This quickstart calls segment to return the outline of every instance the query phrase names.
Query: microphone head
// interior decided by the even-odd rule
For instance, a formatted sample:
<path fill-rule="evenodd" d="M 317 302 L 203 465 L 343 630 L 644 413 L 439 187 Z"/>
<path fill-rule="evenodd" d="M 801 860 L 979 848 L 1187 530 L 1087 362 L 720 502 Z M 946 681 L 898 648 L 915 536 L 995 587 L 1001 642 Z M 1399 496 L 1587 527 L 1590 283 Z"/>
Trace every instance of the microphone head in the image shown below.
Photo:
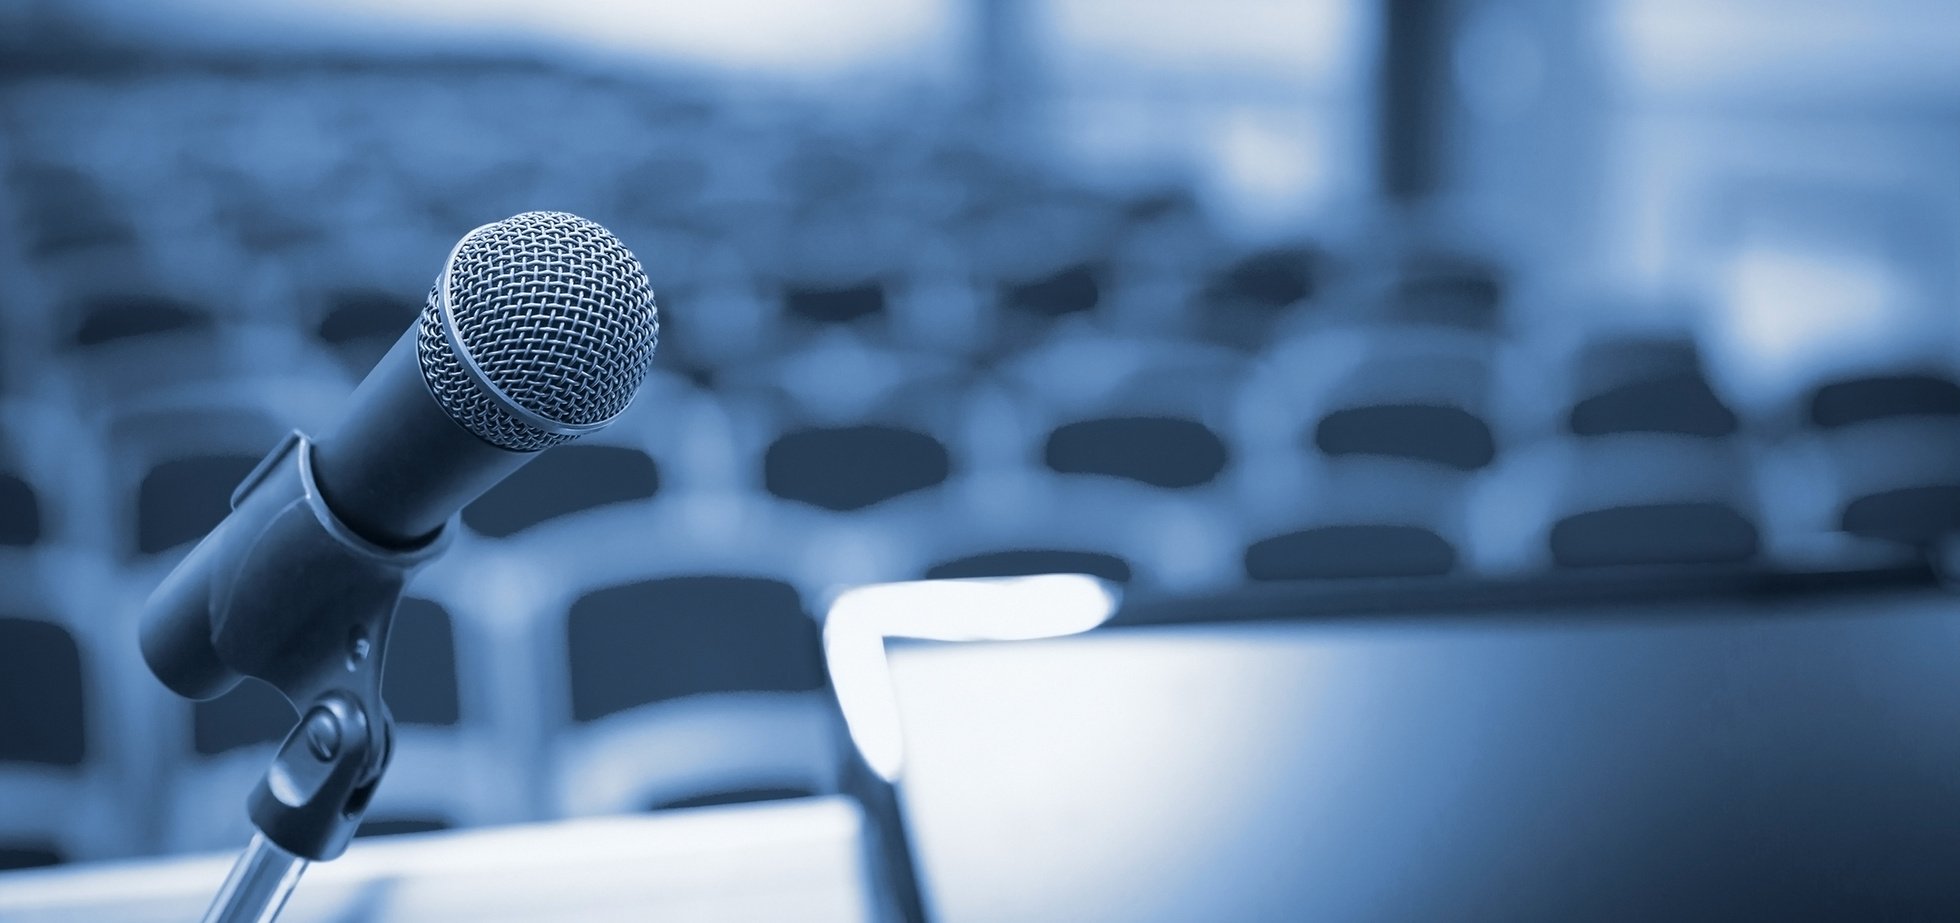
<path fill-rule="evenodd" d="M 648 373 L 658 338 L 658 316 L 648 278 L 636 257 L 605 227 L 566 212 L 527 212 L 476 229 L 460 240 L 435 283 L 418 325 L 417 354 L 423 377 L 438 405 L 460 425 L 491 444 L 511 451 L 535 452 L 601 428 L 623 412 Z"/>

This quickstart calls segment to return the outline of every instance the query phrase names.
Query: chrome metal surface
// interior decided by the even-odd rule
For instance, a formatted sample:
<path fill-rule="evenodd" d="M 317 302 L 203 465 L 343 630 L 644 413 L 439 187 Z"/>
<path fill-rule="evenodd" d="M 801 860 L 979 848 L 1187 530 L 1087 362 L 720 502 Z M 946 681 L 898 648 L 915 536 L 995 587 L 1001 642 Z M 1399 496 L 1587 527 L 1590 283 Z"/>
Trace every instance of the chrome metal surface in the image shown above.
<path fill-rule="evenodd" d="M 235 864 L 203 919 L 203 923 L 268 923 L 276 919 L 309 862 L 268 841 L 263 834 L 256 833 Z"/>

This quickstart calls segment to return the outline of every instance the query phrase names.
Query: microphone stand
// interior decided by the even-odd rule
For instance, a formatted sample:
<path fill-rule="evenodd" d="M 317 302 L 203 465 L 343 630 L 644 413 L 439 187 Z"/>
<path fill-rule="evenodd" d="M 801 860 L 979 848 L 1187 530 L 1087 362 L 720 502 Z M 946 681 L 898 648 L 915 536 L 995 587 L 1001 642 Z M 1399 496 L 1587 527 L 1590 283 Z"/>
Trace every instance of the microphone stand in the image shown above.
<path fill-rule="evenodd" d="M 150 601 L 141 637 L 146 660 L 165 685 L 190 698 L 211 698 L 250 675 L 274 685 L 301 715 L 246 803 L 256 832 L 213 901 L 204 923 L 268 923 L 276 919 L 308 863 L 335 859 L 345 851 L 392 756 L 393 719 L 381 697 L 381 671 L 392 617 L 409 574 L 447 547 L 448 527 L 408 550 L 377 546 L 352 531 L 328 508 L 313 477 L 311 441 L 295 430 L 241 482 L 232 497 L 233 512 L 164 580 Z"/>
<path fill-rule="evenodd" d="M 268 923 L 276 919 L 309 862 L 266 840 L 263 834 L 255 834 L 235 864 L 203 919 L 203 923 Z"/>

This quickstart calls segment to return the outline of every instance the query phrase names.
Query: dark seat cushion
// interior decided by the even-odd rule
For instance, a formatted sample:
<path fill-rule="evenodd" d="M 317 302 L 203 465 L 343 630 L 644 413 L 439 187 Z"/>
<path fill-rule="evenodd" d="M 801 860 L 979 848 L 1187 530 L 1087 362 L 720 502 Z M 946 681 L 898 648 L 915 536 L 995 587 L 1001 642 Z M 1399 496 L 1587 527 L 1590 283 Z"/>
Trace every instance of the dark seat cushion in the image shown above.
<path fill-rule="evenodd" d="M 1901 416 L 1960 416 L 1960 385 L 1944 377 L 1925 373 L 1861 378 L 1826 384 L 1813 393 L 1810 405 L 1810 418 L 1820 428 L 1835 428 L 1878 419 Z"/>
<path fill-rule="evenodd" d="M 1310 296 L 1314 290 L 1313 266 L 1315 254 L 1306 248 L 1288 247 L 1258 251 L 1240 260 L 1218 275 L 1210 284 L 1210 297 L 1230 303 L 1247 304 L 1272 309 L 1281 308 Z"/>
<path fill-rule="evenodd" d="M 1710 501 L 1614 507 L 1583 512 L 1560 519 L 1551 530 L 1550 547 L 1555 563 L 1569 567 L 1644 564 L 1671 564 L 1736 562 L 1753 558 L 1760 549 L 1758 528 L 1733 507 Z"/>
<path fill-rule="evenodd" d="M 1218 435 L 1202 424 L 1193 420 L 1161 417 L 1114 417 L 1081 421 L 1057 427 L 1048 437 L 1045 452 L 1046 464 L 1055 471 L 1070 474 L 1104 474 L 1164 488 L 1186 488 L 1210 482 L 1222 472 L 1228 461 L 1228 450 Z"/>
<path fill-rule="evenodd" d="M 792 587 L 777 580 L 729 576 L 687 576 L 653 580 L 596 591 L 577 600 L 567 618 L 567 638 L 574 719 L 588 721 L 644 704 L 700 693 L 750 690 L 804 691 L 822 688 L 825 681 L 818 630 Z"/>
<path fill-rule="evenodd" d="M 174 459 L 157 464 L 144 476 L 138 490 L 136 529 L 137 551 L 147 554 L 163 551 L 183 543 L 200 539 L 229 514 L 231 493 L 260 460 L 257 455 L 227 454 Z"/>
<path fill-rule="evenodd" d="M 37 496 L 31 486 L 16 476 L 0 472 L 0 545 L 30 546 L 38 542 L 42 533 L 41 512 Z"/>
<path fill-rule="evenodd" d="M 1320 420 L 1313 435 L 1316 447 L 1329 456 L 1374 455 L 1430 461 L 1463 470 L 1475 470 L 1492 463 L 1497 448 L 1488 422 L 1460 407 L 1414 404 L 1352 407 L 1333 411 Z"/>
<path fill-rule="evenodd" d="M 188 331 L 209 331 L 214 325 L 208 314 L 195 306 L 173 299 L 147 295 L 128 295 L 119 297 L 98 299 L 83 307 L 83 321 L 74 333 L 74 345 L 85 348 L 128 339 Z"/>
<path fill-rule="evenodd" d="M 929 435 L 906 429 L 874 424 L 833 428 L 810 428 L 787 433 L 771 444 L 765 455 L 765 485 L 773 495 L 836 511 L 853 511 L 946 481 L 951 472 L 950 456 L 945 446 Z"/>
<path fill-rule="evenodd" d="M 197 754 L 209 756 L 248 746 L 281 742 L 297 722 L 296 711 L 274 687 L 256 679 L 246 678 L 237 687 L 215 699 L 193 703 L 193 742 Z"/>
<path fill-rule="evenodd" d="M 639 450 L 625 447 L 573 444 L 551 448 L 472 502 L 462 513 L 463 522 L 476 532 L 494 537 L 505 537 L 552 519 L 605 505 L 651 498 L 660 488 L 659 470 L 654 460 Z"/>
<path fill-rule="evenodd" d="M 67 860 L 63 852 L 51 844 L 24 843 L 10 842 L 0 844 L 0 871 L 16 870 L 47 867 L 63 864 Z"/>
<path fill-rule="evenodd" d="M 29 251 L 36 256 L 47 256 L 73 250 L 134 244 L 137 233 L 93 177 L 70 167 L 41 164 L 22 163 L 10 171 L 11 186 L 20 198 L 22 227 L 31 233 Z"/>
<path fill-rule="evenodd" d="M 405 724 L 452 726 L 460 721 L 460 708 L 457 660 L 452 620 L 440 605 L 426 599 L 408 598 L 402 601 L 393 619 L 386 650 L 383 683 L 383 696 L 396 720 Z"/>
<path fill-rule="evenodd" d="M 0 716 L 4 716 L 6 730 L 0 733 L 0 761 L 17 761 L 76 767 L 84 762 L 87 748 L 85 697 L 86 684 L 78 643 L 66 629 L 51 622 L 0 616 Z"/>
<path fill-rule="evenodd" d="M 1641 432 L 1670 433 L 1710 437 L 1729 436 L 1738 430 L 1738 420 L 1734 412 L 1721 402 L 1706 380 L 1698 374 L 1688 374 L 1631 383 L 1585 398 L 1571 409 L 1568 422 L 1570 432 L 1583 436 Z"/>
<path fill-rule="evenodd" d="M 1251 545 L 1243 555 L 1247 577 L 1260 581 L 1307 579 L 1421 576 L 1450 573 L 1457 564 L 1457 549 L 1432 530 L 1415 526 L 1374 524 L 1320 526 L 1272 537 Z"/>
<path fill-rule="evenodd" d="M 1894 489 L 1855 498 L 1843 507 L 1839 527 L 1855 535 L 1914 544 L 1930 544 L 1960 531 L 1960 485 L 1946 484 Z"/>
<path fill-rule="evenodd" d="M 790 314 L 821 323 L 846 323 L 862 317 L 883 313 L 887 305 L 883 285 L 873 283 L 837 288 L 793 288 L 785 293 L 785 308 Z"/>
<path fill-rule="evenodd" d="M 334 296 L 328 310 L 315 327 L 315 336 L 330 347 L 350 369 L 363 372 L 373 366 L 416 318 L 422 307 L 421 302 L 389 293 L 360 290 L 340 293 Z"/>
<path fill-rule="evenodd" d="M 1054 317 L 1093 310 L 1099 302 L 1101 285 L 1098 272 L 1094 267 L 1078 264 L 1060 270 L 1047 276 L 1007 286 L 1002 291 L 1002 303 L 1006 308 L 1045 317 Z"/>

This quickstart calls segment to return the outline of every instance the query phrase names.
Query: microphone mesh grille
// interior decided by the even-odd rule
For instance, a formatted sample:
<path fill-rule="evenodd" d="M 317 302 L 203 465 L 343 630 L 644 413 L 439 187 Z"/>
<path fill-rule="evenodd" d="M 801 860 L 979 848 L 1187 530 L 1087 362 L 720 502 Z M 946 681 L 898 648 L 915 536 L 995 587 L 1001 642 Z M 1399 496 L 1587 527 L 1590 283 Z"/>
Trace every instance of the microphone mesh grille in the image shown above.
<path fill-rule="evenodd" d="M 571 426 L 603 423 L 624 410 L 649 371 L 658 336 L 657 312 L 648 279 L 638 260 L 616 237 L 596 223 L 562 212 L 527 212 L 482 228 L 465 239 L 446 269 L 457 340 L 490 384 L 517 405 L 542 418 Z M 439 277 L 419 322 L 418 359 L 433 396 L 450 416 L 484 440 L 513 451 L 535 451 L 572 440 L 576 435 L 549 432 L 523 421 L 481 390 L 442 332 L 442 281 Z"/>

